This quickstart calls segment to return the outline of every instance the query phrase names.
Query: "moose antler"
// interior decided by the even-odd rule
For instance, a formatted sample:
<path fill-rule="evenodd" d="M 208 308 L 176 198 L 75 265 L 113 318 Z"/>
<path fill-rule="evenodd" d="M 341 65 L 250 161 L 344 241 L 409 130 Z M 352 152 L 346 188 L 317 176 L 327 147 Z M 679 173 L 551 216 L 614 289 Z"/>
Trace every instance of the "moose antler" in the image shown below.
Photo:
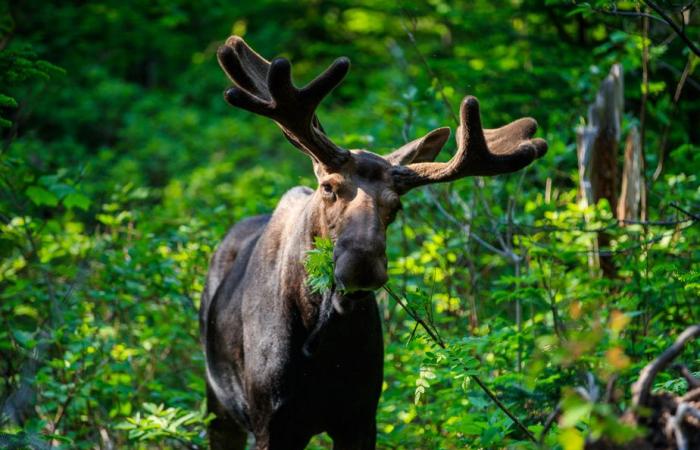
<path fill-rule="evenodd" d="M 460 125 L 456 133 L 457 153 L 447 162 L 423 162 L 392 167 L 392 176 L 397 190 L 401 193 L 422 185 L 450 181 L 469 176 L 492 175 L 514 172 L 521 169 L 546 153 L 548 144 L 542 139 L 531 139 L 538 126 L 533 118 L 521 118 L 499 129 L 482 129 L 478 100 L 472 96 L 466 96 L 460 105 Z"/>
<path fill-rule="evenodd" d="M 315 112 L 318 105 L 343 79 L 349 70 L 350 62 L 347 58 L 342 57 L 335 60 L 328 69 L 300 90 L 293 85 L 291 77 L 291 64 L 287 59 L 277 58 L 269 62 L 248 46 L 243 39 L 237 36 L 230 36 L 217 53 L 219 64 L 227 75 L 236 85 L 225 91 L 224 98 L 232 105 L 272 119 L 279 125 L 290 142 L 320 162 L 330 167 L 340 167 L 351 157 L 348 151 L 334 144 L 325 134 Z"/>

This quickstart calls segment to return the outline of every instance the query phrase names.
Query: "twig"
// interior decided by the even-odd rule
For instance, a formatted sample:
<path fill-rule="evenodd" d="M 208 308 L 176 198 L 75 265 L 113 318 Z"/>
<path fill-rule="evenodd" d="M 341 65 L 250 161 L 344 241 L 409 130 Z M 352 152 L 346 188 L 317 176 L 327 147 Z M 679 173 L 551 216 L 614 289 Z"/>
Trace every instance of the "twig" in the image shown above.
<path fill-rule="evenodd" d="M 650 363 L 641 371 L 639 379 L 632 387 L 633 397 L 632 401 L 634 406 L 647 406 L 649 401 L 651 388 L 654 380 L 657 374 L 666 367 L 682 352 L 687 341 L 700 336 L 700 325 L 695 325 L 686 329 L 677 339 L 672 346 L 663 352 L 660 356 Z"/>
<path fill-rule="evenodd" d="M 537 440 L 535 436 L 525 426 L 518 418 L 511 413 L 508 409 L 495 395 L 481 380 L 478 376 L 474 375 L 469 375 L 490 398 L 516 425 L 531 441 L 536 442 Z"/>
<path fill-rule="evenodd" d="M 642 19 L 642 28 L 643 32 L 642 39 L 642 81 L 643 89 L 640 108 L 639 123 L 639 132 L 640 166 L 639 171 L 641 179 L 640 206 L 641 210 L 639 216 L 642 220 L 648 220 L 647 201 L 646 164 L 646 148 L 645 144 L 646 128 L 647 105 L 649 93 L 649 63 L 650 57 L 648 40 L 650 23 L 648 17 Z"/>
<path fill-rule="evenodd" d="M 689 389 L 688 395 L 692 391 L 700 388 L 700 379 L 696 378 L 690 370 L 685 365 L 681 364 L 677 364 L 673 366 L 673 369 L 677 370 L 680 374 L 686 381 L 688 384 L 688 391 Z"/>
<path fill-rule="evenodd" d="M 688 450 L 688 444 L 687 439 L 683 432 L 682 427 L 682 421 L 685 414 L 685 404 L 681 404 L 677 409 L 676 414 L 670 417 L 669 416 L 668 425 L 672 430 L 674 434 L 676 443 L 676 447 L 680 450 Z"/>
<path fill-rule="evenodd" d="M 483 382 L 477 375 L 469 374 L 468 376 L 475 381 L 475 382 L 482 390 L 513 422 L 531 441 L 537 442 L 536 437 L 527 428 L 498 398 Z M 435 331 L 429 326 L 388 287 L 385 284 L 384 289 L 412 318 L 418 324 L 423 328 L 431 339 L 443 350 L 447 349 L 446 345 Z"/>
<path fill-rule="evenodd" d="M 561 404 L 558 404 L 554 410 L 547 418 L 544 423 L 544 425 L 539 438 L 539 443 L 542 444 L 544 443 L 544 439 L 548 433 L 552 426 L 554 422 L 561 413 Z"/>
<path fill-rule="evenodd" d="M 554 225 L 534 225 L 517 223 L 513 223 L 513 226 L 519 229 L 527 229 L 534 233 L 543 232 L 569 232 L 592 233 L 597 233 L 603 231 L 608 231 L 616 228 L 620 228 L 624 231 L 628 229 L 620 226 L 621 223 L 627 225 L 661 226 L 666 227 L 675 228 L 686 223 L 700 221 L 700 218 L 696 219 L 691 216 L 685 219 L 675 220 L 645 221 L 637 220 L 621 220 L 613 219 L 609 224 L 594 228 L 578 227 L 562 227 Z"/>
<path fill-rule="evenodd" d="M 442 339 L 433 328 L 426 323 L 421 317 L 417 315 L 415 311 L 409 306 L 396 294 L 387 286 L 385 284 L 384 289 L 409 315 L 412 319 L 422 327 L 423 327 L 433 341 L 437 343 L 441 348 L 445 349 L 446 345 Z"/>
<path fill-rule="evenodd" d="M 654 1 L 650 0 L 641 0 L 661 16 L 661 17 L 673 30 L 686 44 L 689 49 L 698 56 L 700 56 L 700 48 L 697 47 L 684 32 L 675 22 L 672 18 L 667 15 Z"/>
<path fill-rule="evenodd" d="M 670 153 L 667 147 L 668 137 L 671 127 L 671 121 L 665 127 L 662 137 L 662 140 L 659 151 L 659 160 L 655 171 L 652 178 L 652 181 L 656 181 L 660 176 L 663 170 L 664 164 Z M 673 99 L 673 104 L 671 112 L 671 117 L 675 114 L 678 108 L 678 105 L 682 91 L 689 76 L 690 70 L 692 65 L 693 55 L 689 55 L 686 65 L 677 84 Z"/>
<path fill-rule="evenodd" d="M 681 76 L 683 72 L 670 64 L 666 62 L 661 60 L 662 61 L 658 61 L 659 66 L 666 69 L 672 73 L 677 76 Z M 700 91 L 700 83 L 694 79 L 689 75 L 687 78 L 687 84 L 695 89 L 695 90 Z"/>
<path fill-rule="evenodd" d="M 608 381 L 606 385 L 605 395 L 603 400 L 607 403 L 614 404 L 615 384 L 618 378 L 618 374 L 613 374 Z"/>
<path fill-rule="evenodd" d="M 646 241 L 624 248 L 617 250 L 598 250 L 597 252 L 594 250 L 559 250 L 559 252 L 563 252 L 567 254 L 590 254 L 595 253 L 608 256 L 606 255 L 626 254 L 630 252 L 654 243 L 658 242 L 672 234 L 677 232 L 681 232 L 700 222 L 692 220 L 689 224 L 683 227 L 662 233 Z M 534 246 L 545 249 L 549 249 L 552 247 L 537 242 L 531 241 Z M 530 236 L 523 234 L 522 236 L 526 238 Z"/>
<path fill-rule="evenodd" d="M 426 190 L 426 196 L 436 207 L 447 219 L 458 227 L 466 234 L 468 238 L 473 238 L 475 241 L 488 250 L 493 252 L 506 259 L 512 261 L 514 256 L 505 251 L 497 248 L 486 241 L 473 232 L 469 224 L 465 225 L 461 223 L 458 219 L 448 212 L 441 203 Z"/>
<path fill-rule="evenodd" d="M 673 208 L 685 214 L 689 217 L 696 221 L 700 221 L 700 216 L 699 216 L 684 209 L 678 205 L 674 202 L 671 202 L 670 205 Z"/>
<path fill-rule="evenodd" d="M 430 67 L 426 59 L 418 47 L 416 40 L 412 31 L 408 29 L 408 28 L 402 20 L 402 26 L 422 63 L 429 75 L 436 81 L 442 101 L 451 115 L 455 123 L 459 124 L 459 120 L 455 111 L 449 101 L 445 93 L 445 89 L 440 78 L 436 76 Z M 410 17 L 406 11 L 402 8 L 402 12 L 405 18 L 411 22 L 415 32 L 415 19 Z"/>
<path fill-rule="evenodd" d="M 661 23 L 668 24 L 665 20 L 659 17 L 652 14 L 642 12 L 634 11 L 618 10 L 616 5 L 614 5 L 612 10 L 608 10 L 596 8 L 592 8 L 593 11 L 598 13 L 615 16 L 640 17 L 652 19 L 657 21 Z"/>
<path fill-rule="evenodd" d="M 681 397 L 681 401 L 689 402 L 692 401 L 696 401 L 700 400 L 700 387 L 697 387 L 687 392 Z M 691 381 L 687 380 L 690 386 L 691 382 Z"/>
<path fill-rule="evenodd" d="M 564 338 L 563 334 L 564 328 L 560 322 L 557 305 L 556 304 L 556 293 L 552 288 L 552 270 L 550 266 L 549 276 L 546 280 L 544 272 L 544 266 L 542 263 L 542 259 L 539 255 L 535 257 L 540 268 L 539 273 L 540 282 L 547 293 L 547 297 L 549 298 L 550 308 L 552 315 L 553 325 L 555 333 L 560 340 Z"/>

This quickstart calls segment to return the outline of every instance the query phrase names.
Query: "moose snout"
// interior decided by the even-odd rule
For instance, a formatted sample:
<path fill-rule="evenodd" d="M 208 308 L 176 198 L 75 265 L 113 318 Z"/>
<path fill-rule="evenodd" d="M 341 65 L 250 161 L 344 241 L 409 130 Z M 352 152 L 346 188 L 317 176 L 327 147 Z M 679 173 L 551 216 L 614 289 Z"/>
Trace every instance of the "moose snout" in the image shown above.
<path fill-rule="evenodd" d="M 371 247 L 362 249 L 351 249 L 343 250 L 341 245 L 340 250 L 335 252 L 335 271 L 334 273 L 338 286 L 345 291 L 349 292 L 356 291 L 369 291 L 378 289 L 386 283 L 388 279 L 387 270 L 387 259 L 382 245 L 377 249 Z"/>

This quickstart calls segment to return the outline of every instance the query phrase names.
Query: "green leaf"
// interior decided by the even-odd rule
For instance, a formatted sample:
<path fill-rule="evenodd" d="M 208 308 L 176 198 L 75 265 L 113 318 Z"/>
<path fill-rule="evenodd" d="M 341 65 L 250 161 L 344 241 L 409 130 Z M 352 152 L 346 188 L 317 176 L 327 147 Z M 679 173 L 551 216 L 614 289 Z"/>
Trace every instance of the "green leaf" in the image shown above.
<path fill-rule="evenodd" d="M 0 94 L 0 106 L 5 107 L 11 107 L 16 108 L 18 105 L 15 99 L 9 96 L 2 94 Z"/>
<path fill-rule="evenodd" d="M 562 427 L 571 427 L 575 426 L 578 422 L 588 416 L 591 412 L 594 406 L 588 402 L 582 401 L 580 402 L 573 402 L 565 407 L 565 411 L 560 422 Z"/>
<path fill-rule="evenodd" d="M 64 200 L 64 205 L 68 208 L 72 208 L 76 207 L 85 211 L 89 208 L 91 202 L 89 198 L 83 194 L 76 192 L 74 192 L 67 195 Z"/>
<path fill-rule="evenodd" d="M 587 3 L 583 3 L 569 11 L 566 15 L 566 17 L 569 17 L 580 14 L 588 13 L 592 11 L 592 7 L 591 5 Z"/>
<path fill-rule="evenodd" d="M 51 192 L 41 187 L 37 186 L 30 186 L 26 191 L 27 196 L 30 198 L 33 203 L 39 206 L 43 206 L 42 205 L 54 207 L 58 205 L 58 198 Z"/>

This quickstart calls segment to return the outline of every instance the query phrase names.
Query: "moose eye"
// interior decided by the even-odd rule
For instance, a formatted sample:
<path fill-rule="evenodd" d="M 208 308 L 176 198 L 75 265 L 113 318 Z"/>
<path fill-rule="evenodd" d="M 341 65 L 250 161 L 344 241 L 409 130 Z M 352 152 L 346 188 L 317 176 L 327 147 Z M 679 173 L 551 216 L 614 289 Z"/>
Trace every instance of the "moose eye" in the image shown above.
<path fill-rule="evenodd" d="M 322 192 L 324 196 L 325 197 L 334 197 L 335 195 L 333 187 L 330 183 L 324 183 L 322 184 L 321 185 Z"/>

